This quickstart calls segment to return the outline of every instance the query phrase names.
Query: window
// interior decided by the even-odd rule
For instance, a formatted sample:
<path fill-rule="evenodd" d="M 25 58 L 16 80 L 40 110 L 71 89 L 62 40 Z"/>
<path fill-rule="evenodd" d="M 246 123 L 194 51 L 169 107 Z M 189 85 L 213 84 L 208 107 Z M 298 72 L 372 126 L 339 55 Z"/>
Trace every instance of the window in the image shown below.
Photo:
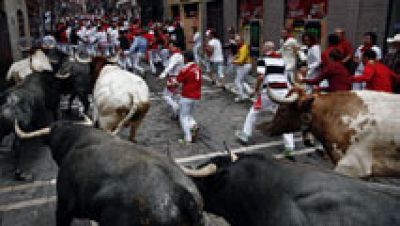
<path fill-rule="evenodd" d="M 19 29 L 19 33 L 20 37 L 24 37 L 25 35 L 25 23 L 24 16 L 21 10 L 18 10 L 17 13 L 17 18 Z"/>

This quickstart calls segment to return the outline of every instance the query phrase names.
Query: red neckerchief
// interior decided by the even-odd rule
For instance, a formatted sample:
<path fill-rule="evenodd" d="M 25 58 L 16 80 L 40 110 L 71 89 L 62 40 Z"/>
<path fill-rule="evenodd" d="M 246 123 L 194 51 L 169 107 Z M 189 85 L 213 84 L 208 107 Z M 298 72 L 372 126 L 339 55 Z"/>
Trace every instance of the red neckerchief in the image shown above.
<path fill-rule="evenodd" d="M 171 54 L 172 52 L 171 56 L 172 55 L 176 53 L 181 53 L 181 51 L 180 50 L 176 50 L 172 51 L 171 49 Z"/>
<path fill-rule="evenodd" d="M 288 35 L 287 37 L 283 39 L 285 41 L 289 39 L 290 38 L 292 38 L 292 35 Z"/>
<path fill-rule="evenodd" d="M 267 51 L 265 55 L 268 57 L 275 58 L 281 58 L 281 56 L 278 52 L 274 51 L 269 51 L 268 53 Z"/>
<path fill-rule="evenodd" d="M 362 49 L 361 47 L 361 52 L 363 53 L 367 50 L 372 48 L 372 45 L 370 44 L 366 45 L 363 45 Z"/>

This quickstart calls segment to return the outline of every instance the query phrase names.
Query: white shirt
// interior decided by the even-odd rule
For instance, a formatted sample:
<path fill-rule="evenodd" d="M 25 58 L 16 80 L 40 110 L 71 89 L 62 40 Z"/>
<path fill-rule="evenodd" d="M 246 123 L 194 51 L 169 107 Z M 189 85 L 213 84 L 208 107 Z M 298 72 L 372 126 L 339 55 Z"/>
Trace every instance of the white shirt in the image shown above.
<path fill-rule="evenodd" d="M 277 52 L 280 52 L 285 63 L 286 71 L 294 71 L 296 67 L 296 54 L 293 52 L 293 48 L 299 48 L 300 50 L 300 45 L 296 39 L 292 37 L 290 37 L 285 40 L 287 41 L 281 40 L 281 49 Z M 302 51 L 298 51 L 297 53 L 299 57 L 301 60 L 305 60 L 306 57 Z"/>
<path fill-rule="evenodd" d="M 360 61 L 355 72 L 356 75 L 360 75 L 363 74 L 364 68 L 364 64 L 362 62 L 362 51 L 361 51 L 364 46 L 362 45 L 358 47 L 355 53 L 355 57 L 357 57 Z M 382 58 L 382 53 L 381 48 L 375 45 L 370 48 L 376 53 L 376 58 L 377 60 L 381 60 Z"/>
<path fill-rule="evenodd" d="M 96 36 L 97 40 L 101 43 L 106 43 L 108 41 L 107 38 L 107 33 L 104 31 L 101 31 L 97 32 Z"/>
<path fill-rule="evenodd" d="M 111 41 L 111 42 L 116 43 L 118 42 L 118 39 L 119 35 L 117 30 L 112 28 L 113 27 L 109 27 L 107 32 L 110 37 Z"/>
<path fill-rule="evenodd" d="M 180 71 L 184 66 L 184 58 L 182 54 L 182 53 L 177 52 L 179 53 L 174 53 L 170 58 L 167 66 L 164 70 L 159 77 L 161 78 L 165 78 L 167 75 L 172 76 L 178 76 Z"/>
<path fill-rule="evenodd" d="M 213 47 L 213 52 L 209 60 L 214 63 L 223 63 L 224 61 L 222 47 L 221 41 L 216 38 L 212 38 L 208 43 L 208 45 Z"/>
<path fill-rule="evenodd" d="M 201 41 L 202 41 L 201 39 L 200 32 L 196 32 L 193 37 L 194 47 L 192 48 L 197 48 L 201 46 Z"/>
<path fill-rule="evenodd" d="M 316 44 L 309 48 L 307 54 L 307 61 L 308 69 L 307 78 L 314 78 L 319 75 L 320 71 L 321 59 L 321 51 L 320 46 Z"/>

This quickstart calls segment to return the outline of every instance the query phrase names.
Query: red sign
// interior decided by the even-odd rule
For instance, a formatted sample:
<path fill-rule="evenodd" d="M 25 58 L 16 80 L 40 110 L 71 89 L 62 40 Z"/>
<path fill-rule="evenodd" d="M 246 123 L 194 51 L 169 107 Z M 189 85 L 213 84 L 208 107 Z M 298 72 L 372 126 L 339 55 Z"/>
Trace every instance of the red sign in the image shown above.
<path fill-rule="evenodd" d="M 286 17 L 292 19 L 301 19 L 309 17 L 312 18 L 318 18 L 318 19 L 322 18 L 326 15 L 327 9 L 327 0 L 286 0 Z"/>

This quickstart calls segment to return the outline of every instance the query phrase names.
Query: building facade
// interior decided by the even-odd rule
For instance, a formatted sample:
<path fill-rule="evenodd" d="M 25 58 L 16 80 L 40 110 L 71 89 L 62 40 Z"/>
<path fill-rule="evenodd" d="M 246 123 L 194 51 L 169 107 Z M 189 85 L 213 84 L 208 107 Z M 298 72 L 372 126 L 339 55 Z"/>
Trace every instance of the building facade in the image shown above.
<path fill-rule="evenodd" d="M 30 41 L 30 33 L 28 15 L 26 6 L 24 0 L 0 0 L 0 47 L 1 51 L 0 58 L 0 74 L 4 75 L 9 66 L 13 61 L 21 59 L 22 55 L 20 49 L 21 46 L 26 46 Z"/>
<path fill-rule="evenodd" d="M 293 26 L 296 35 L 299 35 L 305 31 L 313 32 L 320 38 L 322 46 L 325 47 L 327 35 L 335 30 L 335 28 L 340 27 L 346 31 L 348 39 L 352 42 L 355 47 L 362 43 L 363 32 L 372 31 L 378 33 L 378 44 L 383 47 L 386 45 L 386 38 L 400 32 L 400 1 L 396 0 L 166 0 L 166 17 L 170 19 L 179 19 L 184 26 L 188 42 L 192 34 L 191 27 L 195 25 L 202 27 L 201 23 L 205 23 L 207 27 L 211 27 L 217 30 L 222 38 L 226 39 L 226 31 L 229 26 L 235 27 L 238 31 L 244 35 L 246 41 L 253 46 L 253 52 L 257 53 L 262 42 L 266 40 L 271 40 L 279 44 L 281 29 L 286 26 Z M 201 11 L 200 6 L 204 2 L 206 6 L 206 10 Z"/>

